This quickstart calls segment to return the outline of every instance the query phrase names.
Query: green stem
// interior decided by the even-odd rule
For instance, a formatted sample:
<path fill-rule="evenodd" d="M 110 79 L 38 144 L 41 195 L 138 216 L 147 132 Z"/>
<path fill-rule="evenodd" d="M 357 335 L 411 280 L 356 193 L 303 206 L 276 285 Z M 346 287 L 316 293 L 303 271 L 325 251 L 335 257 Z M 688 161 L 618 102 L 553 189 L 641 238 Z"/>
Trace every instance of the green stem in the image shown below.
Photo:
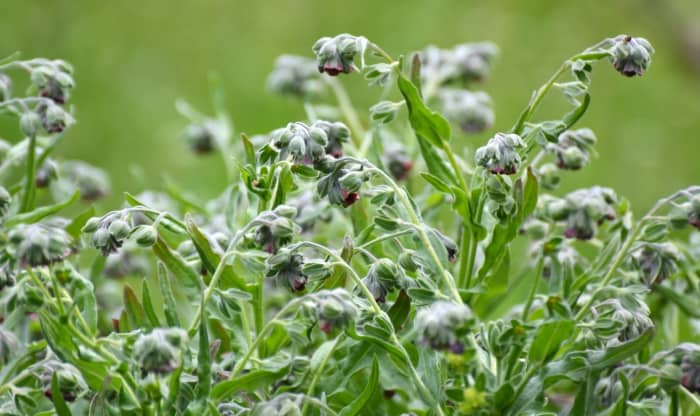
<path fill-rule="evenodd" d="M 542 258 L 538 262 L 535 271 L 532 286 L 525 304 L 522 314 L 521 320 L 525 323 L 528 318 L 530 309 L 533 303 L 536 292 L 540 281 L 540 277 L 542 273 L 544 262 Z"/>
<path fill-rule="evenodd" d="M 20 208 L 20 213 L 30 211 L 34 209 L 35 189 L 35 174 L 36 168 L 35 164 L 36 152 L 36 135 L 32 135 L 28 137 L 27 161 L 26 166 L 26 180 L 23 193 L 23 197 Z"/>
<path fill-rule="evenodd" d="M 349 96 L 343 86 L 336 79 L 328 77 L 324 77 L 336 97 L 339 108 L 351 132 L 351 138 L 356 149 L 359 151 L 365 147 L 365 141 L 367 141 L 367 132 L 363 126 L 358 115 L 353 106 Z M 358 153 L 358 157 L 362 158 L 364 155 Z"/>
<path fill-rule="evenodd" d="M 261 278 L 261 280 L 255 288 L 253 304 L 254 310 L 254 315 L 255 325 L 256 331 L 261 331 L 264 325 L 264 306 L 263 302 L 264 290 L 264 283 Z M 265 357 L 266 352 L 264 344 L 260 344 L 258 348 L 258 354 L 261 358 Z"/>
<path fill-rule="evenodd" d="M 379 243 L 383 241 L 392 239 L 407 235 L 414 231 L 411 229 L 406 229 L 398 231 L 391 233 L 385 234 L 381 236 L 367 242 L 357 247 L 357 249 L 365 249 L 370 246 Z"/>
<path fill-rule="evenodd" d="M 314 392 L 315 388 L 326 365 L 332 354 L 344 335 L 341 333 L 333 342 L 332 346 L 319 364 L 317 368 L 314 372 L 311 382 L 307 390 L 306 397 L 313 397 Z M 307 414 L 308 402 L 305 401 L 302 410 L 301 414 L 303 415 Z"/>

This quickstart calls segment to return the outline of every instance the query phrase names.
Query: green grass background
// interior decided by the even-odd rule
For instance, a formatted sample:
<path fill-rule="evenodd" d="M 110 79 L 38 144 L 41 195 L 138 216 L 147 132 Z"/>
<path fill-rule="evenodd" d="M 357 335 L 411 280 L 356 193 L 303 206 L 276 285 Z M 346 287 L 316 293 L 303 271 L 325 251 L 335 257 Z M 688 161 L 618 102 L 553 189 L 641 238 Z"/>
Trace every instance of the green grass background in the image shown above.
<path fill-rule="evenodd" d="M 318 37 L 345 32 L 365 35 L 396 56 L 432 44 L 446 47 L 465 41 L 492 40 L 502 49 L 490 80 L 483 87 L 495 99 L 497 115 L 496 129 L 508 129 L 533 90 L 546 80 L 564 58 L 604 38 L 621 33 L 647 37 L 657 49 L 650 71 L 640 79 L 625 79 L 603 62 L 594 71 L 591 108 L 580 125 L 591 127 L 598 133 L 600 157 L 586 169 L 565 179 L 564 190 L 595 183 L 613 187 L 632 201 L 637 212 L 651 205 L 656 199 L 686 185 L 700 183 L 700 78 L 688 63 L 688 53 L 682 41 L 699 39 L 700 6 L 695 0 L 653 1 L 630 0 L 612 1 L 422 1 L 390 0 L 324 1 L 124 0 L 2 0 L 0 15 L 0 56 L 20 49 L 25 57 L 42 56 L 63 58 L 75 64 L 77 85 L 73 98 L 78 124 L 68 133 L 58 152 L 60 158 L 79 158 L 104 167 L 110 172 L 114 186 L 111 204 L 120 199 L 123 191 L 137 192 L 146 187 L 158 187 L 165 173 L 203 197 L 213 195 L 225 185 L 225 176 L 219 160 L 196 158 L 187 152 L 178 135 L 186 122 L 174 111 L 174 100 L 183 96 L 202 109 L 209 105 L 208 74 L 215 71 L 221 79 L 238 132 L 262 133 L 304 116 L 299 105 L 266 92 L 263 85 L 275 58 L 282 53 L 311 55 L 310 47 Z M 358 106 L 369 108 L 380 92 L 351 79 L 349 86 Z M 493 131 L 457 143 L 474 147 L 483 143 Z M 2 133 L 12 140 L 12 125 L 5 119 Z M 556 99 L 543 111 L 565 108 Z"/>

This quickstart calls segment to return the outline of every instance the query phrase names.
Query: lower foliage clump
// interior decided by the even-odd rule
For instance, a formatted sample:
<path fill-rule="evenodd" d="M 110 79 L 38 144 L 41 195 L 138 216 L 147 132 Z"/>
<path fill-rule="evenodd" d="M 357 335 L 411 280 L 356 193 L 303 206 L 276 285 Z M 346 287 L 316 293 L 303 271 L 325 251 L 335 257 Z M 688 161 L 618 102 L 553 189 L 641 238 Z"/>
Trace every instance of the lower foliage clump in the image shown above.
<path fill-rule="evenodd" d="M 312 49 L 317 59 L 286 55 L 277 60 L 267 88 L 302 103 L 307 116 L 266 134 L 235 137 L 233 125 L 217 91 L 212 115 L 204 115 L 182 100 L 176 108 L 188 121 L 182 140 L 198 157 L 221 154 L 228 187 L 208 202 L 169 183 L 164 190 L 127 194 L 125 204 L 105 213 L 89 204 L 110 193 L 108 175 L 85 162 L 56 160 L 50 156 L 74 122 L 69 99 L 74 86 L 72 67 L 64 61 L 10 57 L 0 61 L 0 112 L 18 120 L 22 138 L 14 142 L 0 141 L 0 317 L 0 414 L 276 415 L 344 415 L 696 414 L 700 409 L 700 345 L 692 343 L 700 308 L 698 284 L 700 209 L 700 186 L 691 186 L 659 200 L 646 214 L 635 217 L 625 197 L 599 184 L 565 194 L 551 194 L 567 176 L 585 168 L 596 156 L 595 143 L 609 138 L 577 126 L 590 104 L 589 87 L 594 64 L 607 62 L 625 77 L 639 77 L 649 68 L 653 49 L 645 39 L 620 34 L 569 57 L 546 83 L 538 88 L 512 127 L 484 140 L 473 137 L 497 124 L 490 96 L 473 88 L 486 79 L 499 51 L 490 43 L 463 44 L 447 50 L 432 46 L 397 59 L 364 37 L 346 34 L 318 39 Z M 336 77 L 363 74 L 370 86 L 382 86 L 382 100 L 364 112 L 353 106 L 348 92 Z M 536 111 L 549 92 L 562 92 L 572 108 L 557 120 L 536 120 Z M 12 84 L 28 74 L 29 90 L 18 96 Z M 450 139 L 469 145 L 458 152 Z"/>

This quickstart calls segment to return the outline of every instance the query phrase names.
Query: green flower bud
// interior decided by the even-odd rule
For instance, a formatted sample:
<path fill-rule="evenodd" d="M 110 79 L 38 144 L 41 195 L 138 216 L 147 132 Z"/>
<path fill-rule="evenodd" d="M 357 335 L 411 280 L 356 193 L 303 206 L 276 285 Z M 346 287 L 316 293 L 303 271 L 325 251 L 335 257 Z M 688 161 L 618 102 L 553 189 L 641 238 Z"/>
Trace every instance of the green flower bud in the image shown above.
<path fill-rule="evenodd" d="M 445 88 L 439 91 L 438 95 L 444 115 L 451 121 L 459 125 L 462 131 L 469 134 L 481 132 L 492 127 L 495 119 L 491 98 L 484 92 L 474 92 L 466 90 L 450 89 Z"/>
<path fill-rule="evenodd" d="M 669 392 L 673 390 L 679 386 L 683 375 L 681 368 L 675 364 L 668 363 L 662 366 L 659 370 L 659 383 L 660 387 Z"/>
<path fill-rule="evenodd" d="M 41 66 L 32 70 L 31 75 L 32 82 L 39 90 L 40 95 L 50 99 L 59 104 L 64 104 L 69 97 L 70 91 L 74 86 L 74 81 L 71 75 L 62 68 L 60 64 L 53 67 L 47 66 Z"/>
<path fill-rule="evenodd" d="M 182 134 L 183 139 L 193 152 L 200 155 L 208 154 L 214 151 L 217 147 L 215 132 L 213 128 L 215 121 L 208 120 L 202 123 L 196 123 L 188 125 Z"/>
<path fill-rule="evenodd" d="M 133 229 L 131 233 L 130 238 L 137 243 L 140 247 L 149 248 L 153 246 L 156 242 L 158 238 L 158 234 L 157 230 L 154 226 L 148 225 L 141 225 Z"/>
<path fill-rule="evenodd" d="M 620 35 L 612 39 L 614 43 L 610 50 L 611 55 L 610 60 L 617 71 L 628 77 L 641 76 L 651 63 L 651 56 L 654 52 L 653 48 L 647 40 L 639 37 L 635 38 L 627 35 Z"/>
<path fill-rule="evenodd" d="M 372 294 L 376 302 L 383 303 L 386 301 L 386 295 L 391 292 L 400 285 L 403 276 L 399 268 L 391 260 L 383 258 L 376 261 L 370 268 L 367 274 L 363 280 L 364 283 Z"/>
<path fill-rule="evenodd" d="M 596 142 L 596 138 L 592 130 L 585 128 L 576 130 L 567 130 L 559 135 L 556 144 L 550 143 L 547 145 L 547 149 L 555 154 L 557 158 L 557 166 L 561 169 L 578 170 L 587 164 L 593 151 L 593 146 Z"/>
<path fill-rule="evenodd" d="M 461 338 L 468 330 L 473 320 L 472 312 L 466 305 L 453 303 L 448 301 L 437 301 L 428 307 L 420 309 L 416 314 L 415 321 L 415 328 L 417 332 L 421 337 L 421 342 L 428 345 L 432 348 L 438 350 L 448 349 L 454 353 L 458 354 L 462 352 L 464 348 Z"/>
<path fill-rule="evenodd" d="M 537 171 L 539 181 L 539 185 L 548 190 L 553 190 L 557 188 L 560 182 L 560 177 L 558 167 L 551 163 L 548 163 L 541 166 Z"/>
<path fill-rule="evenodd" d="M 86 223 L 83 227 L 81 231 L 84 233 L 92 233 L 96 231 L 100 225 L 101 221 L 101 218 L 97 217 L 91 217 Z"/>
<path fill-rule="evenodd" d="M 476 152 L 475 157 L 477 165 L 482 167 L 494 174 L 503 174 L 510 175 L 516 173 L 521 163 L 521 158 L 518 152 L 518 148 L 524 148 L 525 144 L 518 134 L 511 134 L 497 133 L 494 137 L 490 139 L 486 145 L 479 148 Z"/>
<path fill-rule="evenodd" d="M 280 285 L 286 286 L 295 292 L 303 291 L 309 278 L 303 272 L 304 259 L 301 254 L 293 253 L 286 249 L 282 249 L 276 254 L 267 259 L 266 270 L 266 277 L 272 278 Z"/>
<path fill-rule="evenodd" d="M 133 350 L 133 357 L 137 361 L 144 372 L 151 373 L 167 374 L 175 370 L 180 364 L 181 351 L 185 346 L 187 340 L 187 336 L 185 331 L 179 328 L 157 328 L 148 334 L 141 334 L 135 342 Z"/>
<path fill-rule="evenodd" d="M 670 243 L 645 243 L 643 246 L 633 253 L 633 258 L 644 282 L 649 286 L 655 286 L 662 282 L 671 276 L 677 271 L 678 265 L 682 258 L 681 254 L 677 247 Z"/>
<path fill-rule="evenodd" d="M 274 213 L 283 217 L 285 217 L 289 219 L 293 219 L 297 216 L 298 208 L 288 205 L 279 205 L 274 209 Z"/>
<path fill-rule="evenodd" d="M 82 200 L 90 202 L 95 201 L 109 195 L 111 188 L 109 179 L 105 171 L 101 169 L 81 161 L 67 161 L 62 164 L 60 168 L 60 176 L 68 183 L 75 187 L 80 191 Z"/>
<path fill-rule="evenodd" d="M 32 224 L 21 224 L 15 227 L 10 231 L 9 238 L 14 250 L 16 258 L 20 260 L 20 265 L 34 267 L 48 265 L 62 260 L 68 256 L 73 252 L 73 243 L 71 238 L 62 227 L 57 225 L 56 222 L 45 221 Z"/>
<path fill-rule="evenodd" d="M 20 127 L 23 134 L 27 137 L 35 136 L 39 131 L 42 127 L 42 123 L 41 118 L 36 112 L 30 111 L 26 111 L 20 118 Z"/>
<path fill-rule="evenodd" d="M 52 182 L 58 178 L 58 167 L 54 161 L 48 158 L 36 172 L 35 177 L 35 183 L 38 188 L 45 188 L 49 186 Z"/>
<path fill-rule="evenodd" d="M 316 56 L 317 60 L 317 67 L 320 73 L 326 73 L 331 76 L 336 76 L 342 73 L 350 73 L 355 67 L 353 60 L 357 54 L 363 54 L 368 40 L 362 37 L 358 37 L 348 34 L 341 34 L 332 38 L 328 37 L 324 37 L 320 39 L 313 45 L 312 49 Z"/>
<path fill-rule="evenodd" d="M 123 240 L 128 236 L 131 231 L 130 225 L 124 220 L 119 219 L 114 221 L 110 224 L 108 228 L 108 232 L 115 238 L 119 240 Z"/>
<path fill-rule="evenodd" d="M 280 95 L 291 96 L 308 100 L 312 100 L 321 97 L 326 89 L 326 85 L 319 77 L 317 70 L 315 61 L 304 57 L 289 55 L 283 55 L 277 58 L 273 71 L 269 76 L 267 82 L 267 88 L 271 91 Z"/>
<path fill-rule="evenodd" d="M 409 272 L 415 272 L 419 269 L 419 264 L 415 260 L 416 252 L 413 250 L 403 250 L 399 256 L 398 261 L 399 265 L 405 270 Z"/>
<path fill-rule="evenodd" d="M 282 393 L 271 400 L 267 402 L 257 403 L 253 408 L 250 414 L 252 416 L 302 416 L 302 412 L 303 396 L 290 393 Z"/>
<path fill-rule="evenodd" d="M 324 333 L 328 334 L 337 329 L 341 329 L 349 325 L 354 320 L 358 313 L 357 308 L 350 293 L 346 290 L 341 288 L 337 288 L 332 290 L 323 290 L 307 295 L 304 306 L 319 322 L 319 327 Z"/>
<path fill-rule="evenodd" d="M 369 108 L 370 115 L 370 119 L 381 124 L 387 124 L 393 121 L 396 117 L 402 104 L 389 101 L 381 101 Z"/>
<path fill-rule="evenodd" d="M 317 184 L 317 193 L 321 198 L 328 197 L 328 201 L 332 204 L 346 208 L 355 203 L 359 198 L 358 187 L 356 181 L 359 178 L 365 178 L 364 174 L 361 176 L 351 175 L 346 178 L 347 184 L 358 188 L 354 190 L 344 187 L 339 180 L 345 176 L 350 172 L 345 169 L 337 169 L 332 171 L 327 175 L 321 178 Z"/>
<path fill-rule="evenodd" d="M 333 123 L 323 122 L 317 122 L 310 126 L 300 122 L 295 123 L 289 123 L 286 128 L 276 130 L 271 134 L 272 144 L 275 148 L 279 149 L 279 156 L 281 160 L 287 159 L 291 156 L 296 164 L 314 165 L 326 156 L 325 150 L 328 143 L 328 136 L 326 131 L 323 127 Z"/>
<path fill-rule="evenodd" d="M 52 380 L 55 374 L 58 382 L 58 388 L 62 395 L 64 400 L 71 403 L 88 392 L 88 387 L 79 370 L 71 364 L 60 362 L 56 360 L 52 360 L 47 363 L 42 363 L 33 368 L 39 375 L 45 396 L 50 399 L 53 397 Z"/>
<path fill-rule="evenodd" d="M 350 138 L 350 130 L 346 125 L 340 122 L 316 121 L 313 125 L 313 127 L 321 129 L 325 134 L 326 145 L 324 150 L 326 155 L 327 154 L 337 158 L 343 157 L 343 144 L 348 142 Z"/>
<path fill-rule="evenodd" d="M 47 133 L 58 133 L 62 132 L 70 125 L 74 123 L 73 117 L 58 105 L 42 103 L 37 108 L 37 114 L 39 115 L 42 124 Z"/>

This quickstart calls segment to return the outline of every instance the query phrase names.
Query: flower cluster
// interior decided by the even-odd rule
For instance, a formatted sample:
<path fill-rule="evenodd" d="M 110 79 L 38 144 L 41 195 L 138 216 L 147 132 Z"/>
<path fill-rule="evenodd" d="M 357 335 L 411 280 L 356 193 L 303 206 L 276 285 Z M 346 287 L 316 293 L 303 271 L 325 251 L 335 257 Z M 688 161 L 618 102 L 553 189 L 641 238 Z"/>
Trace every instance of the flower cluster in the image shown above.
<path fill-rule="evenodd" d="M 285 205 L 280 205 L 272 211 L 267 211 L 260 214 L 256 220 L 258 226 L 254 237 L 255 243 L 265 251 L 271 254 L 277 253 L 280 248 L 288 244 L 292 240 L 293 236 L 299 233 L 300 227 L 293 221 L 298 211 L 293 207 Z"/>
<path fill-rule="evenodd" d="M 72 239 L 64 229 L 66 224 L 62 219 L 54 218 L 54 219 L 32 224 L 23 224 L 13 227 L 9 235 L 9 240 L 11 249 L 15 258 L 18 259 L 21 265 L 33 267 L 49 265 L 53 263 L 61 261 L 73 253 L 74 247 Z"/>
<path fill-rule="evenodd" d="M 281 55 L 275 62 L 274 68 L 267 80 L 268 89 L 273 92 L 282 95 L 287 95 L 307 100 L 315 99 L 323 94 L 326 88 L 325 83 L 320 79 L 315 61 L 306 57 L 291 55 Z"/>
<path fill-rule="evenodd" d="M 344 328 L 353 322 L 358 313 L 357 307 L 354 302 L 351 294 L 344 289 L 340 288 L 329 290 L 323 290 L 307 295 L 303 305 L 319 323 L 319 328 L 324 332 L 328 334 L 335 330 Z"/>
<path fill-rule="evenodd" d="M 356 69 L 354 62 L 355 55 L 363 55 L 366 48 L 367 42 L 366 38 L 354 36 L 349 34 L 341 34 L 334 37 L 324 37 L 320 39 L 313 45 L 312 49 L 316 56 L 316 61 L 319 72 L 326 73 L 331 76 L 336 76 L 342 73 L 349 73 Z"/>
<path fill-rule="evenodd" d="M 466 133 L 479 133 L 492 127 L 494 123 L 495 118 L 492 101 L 489 95 L 484 92 L 474 92 L 466 90 L 447 88 L 443 88 L 438 93 L 438 98 L 440 102 L 440 107 L 444 115 L 451 121 L 455 123 Z"/>
<path fill-rule="evenodd" d="M 267 259 L 265 276 L 272 278 L 280 285 L 285 286 L 295 292 L 304 291 L 308 278 L 303 270 L 304 258 L 301 254 L 292 252 L 286 249 L 283 249 Z"/>
<path fill-rule="evenodd" d="M 563 198 L 547 197 L 541 198 L 539 202 L 540 208 L 538 213 L 541 217 L 555 221 L 566 221 L 564 235 L 568 238 L 575 238 L 581 240 L 587 240 L 593 237 L 598 226 L 605 221 L 611 221 L 616 218 L 615 207 L 618 198 L 612 189 L 595 186 L 591 188 L 574 191 Z"/>
<path fill-rule="evenodd" d="M 613 39 L 613 45 L 610 49 L 610 60 L 617 71 L 628 77 L 641 76 L 651 63 L 651 56 L 654 52 L 654 49 L 646 39 L 638 37 L 633 37 L 626 35 L 619 35 Z"/>
<path fill-rule="evenodd" d="M 589 161 L 593 146 L 596 142 L 596 137 L 592 130 L 585 128 L 574 130 L 568 130 L 560 134 L 556 143 L 547 143 L 547 150 L 556 155 L 557 161 L 557 168 L 569 170 L 578 170 L 585 166 Z"/>
<path fill-rule="evenodd" d="M 426 83 L 436 79 L 442 84 L 454 83 L 467 84 L 484 80 L 489 74 L 493 60 L 498 54 L 498 48 L 492 43 L 485 42 L 481 43 L 469 43 L 457 45 L 452 50 L 446 50 L 431 46 L 420 52 L 423 81 Z"/>
<path fill-rule="evenodd" d="M 375 300 L 379 303 L 384 303 L 386 299 L 386 295 L 402 284 L 401 280 L 403 276 L 398 266 L 389 259 L 384 258 L 376 261 L 371 266 L 363 280 L 364 283 L 372 294 Z"/>
<path fill-rule="evenodd" d="M 665 242 L 663 243 L 645 243 L 633 253 L 633 257 L 635 265 L 638 269 L 644 282 L 649 286 L 654 286 L 659 284 L 671 276 L 677 271 L 678 265 L 682 258 L 681 254 L 678 248 L 672 243 Z"/>
<path fill-rule="evenodd" d="M 422 342 L 437 350 L 448 349 L 454 353 L 459 354 L 464 350 L 464 345 L 461 338 L 468 330 L 473 318 L 471 310 L 466 306 L 462 304 L 458 304 L 447 301 L 438 301 L 425 308 L 419 310 L 416 314 L 414 326 L 417 332 L 420 336 Z"/>
<path fill-rule="evenodd" d="M 133 351 L 133 355 L 136 361 L 144 373 L 157 373 L 162 374 L 171 372 L 179 366 L 182 349 L 185 345 L 187 338 L 185 331 L 178 328 L 156 328 L 149 333 L 140 335 L 134 344 Z"/>
<path fill-rule="evenodd" d="M 525 147 L 525 143 L 519 135 L 511 133 L 497 133 L 494 137 L 489 140 L 487 144 L 477 149 L 475 156 L 476 164 L 486 169 L 493 174 L 500 174 L 511 175 L 516 173 L 521 163 L 520 149 Z"/>

